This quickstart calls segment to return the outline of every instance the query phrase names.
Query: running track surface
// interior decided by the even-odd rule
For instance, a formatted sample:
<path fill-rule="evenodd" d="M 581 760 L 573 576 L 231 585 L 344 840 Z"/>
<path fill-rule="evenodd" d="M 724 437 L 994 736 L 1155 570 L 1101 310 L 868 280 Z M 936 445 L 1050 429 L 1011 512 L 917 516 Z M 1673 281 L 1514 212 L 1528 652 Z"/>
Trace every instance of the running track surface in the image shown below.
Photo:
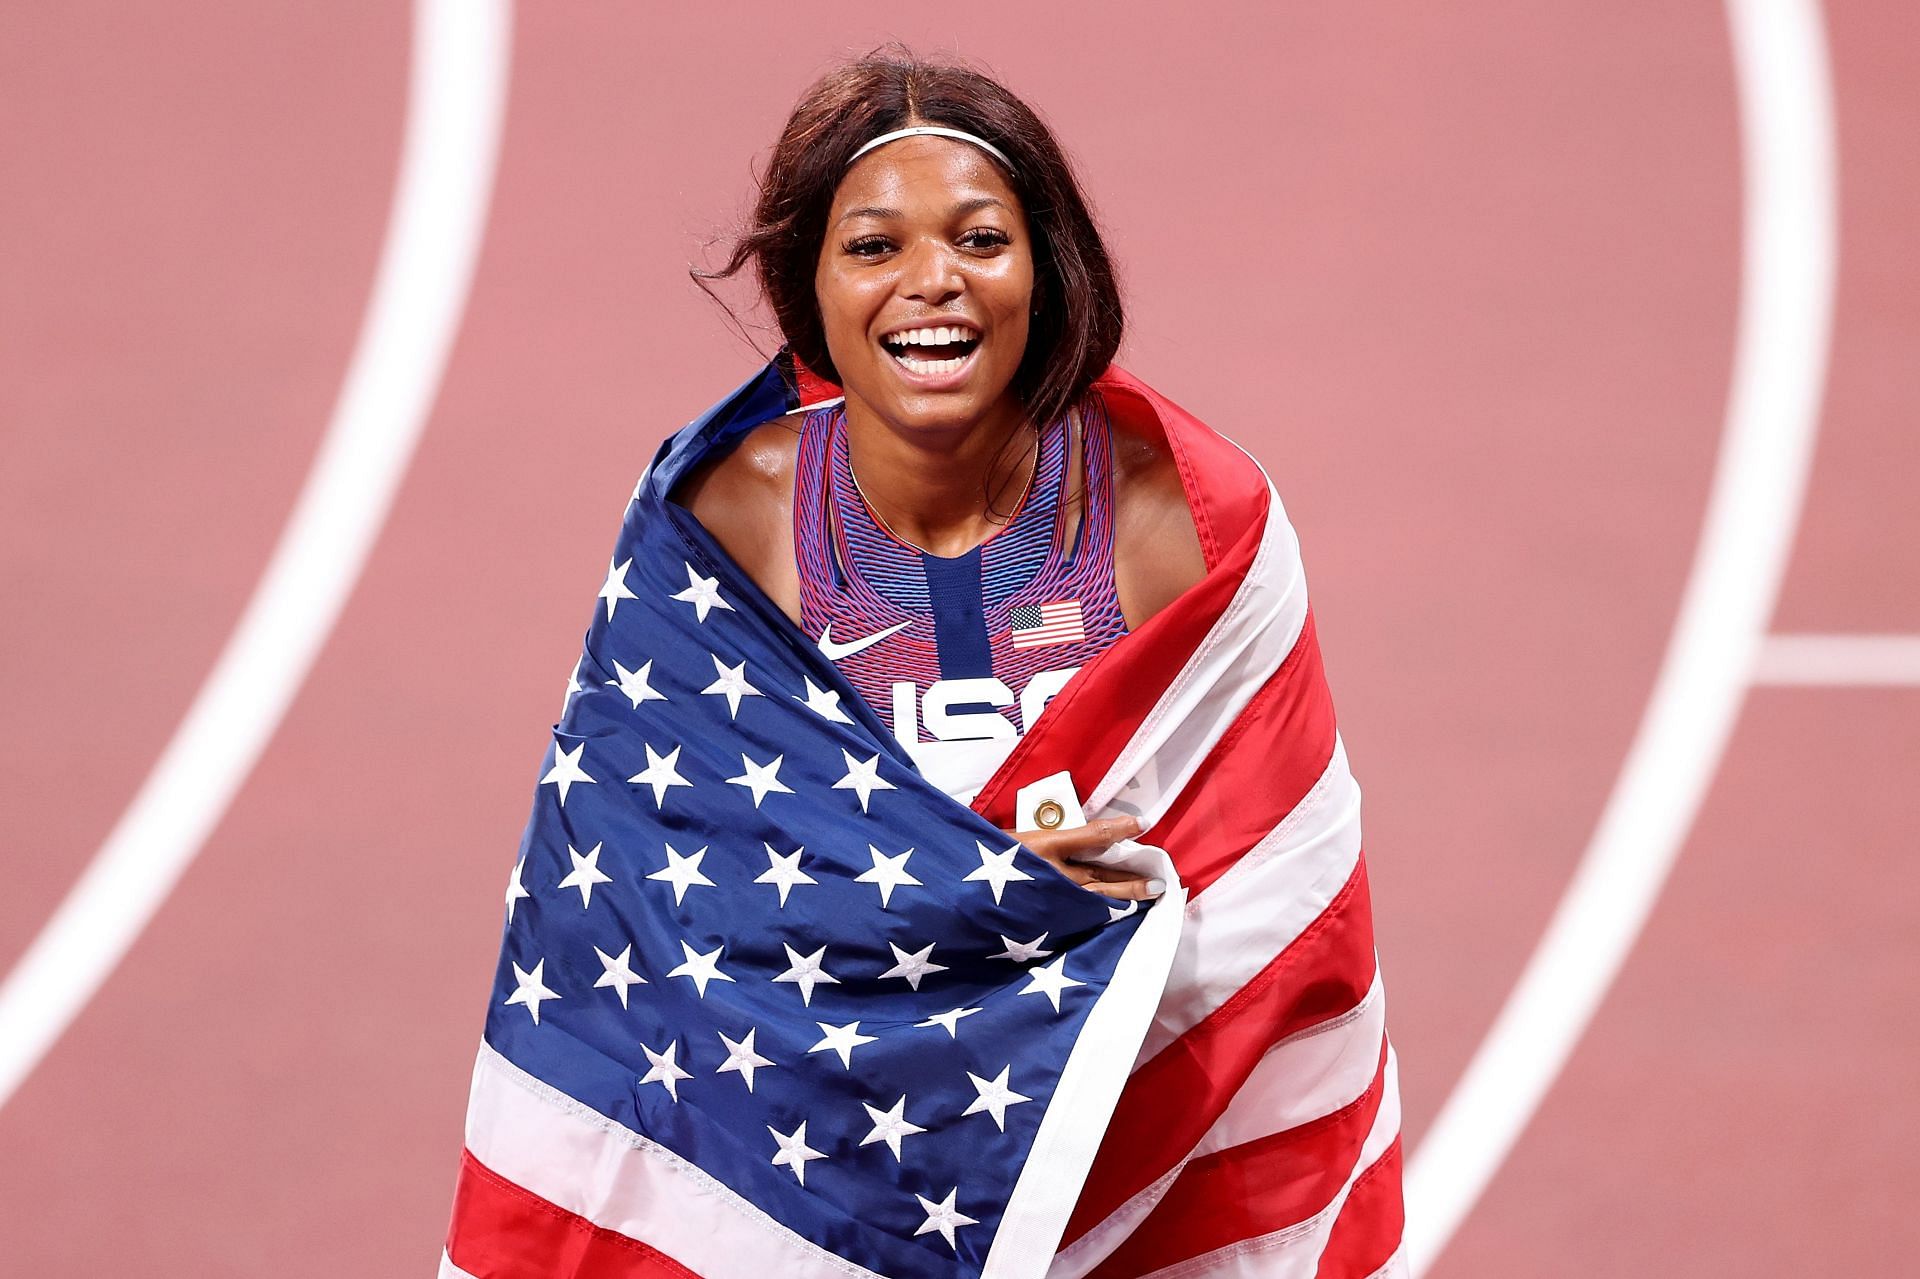
<path fill-rule="evenodd" d="M 527 5 L 516 15 L 497 183 L 470 299 L 419 449 L 362 578 L 261 761 L 147 931 L 0 1113 L 0 1255 L 9 1274 L 195 1276 L 427 1274 L 438 1257 L 505 880 L 551 720 L 626 496 L 657 442 L 757 363 L 683 271 L 745 204 L 749 174 L 798 91 L 833 58 L 891 35 L 982 60 L 1041 106 L 1074 151 L 1122 261 L 1134 320 L 1124 362 L 1263 458 L 1301 531 L 1344 731 L 1360 778 L 1413 1148 L 1501 1007 L 1589 839 L 1652 689 L 1699 532 L 1726 405 L 1742 279 L 1740 116 L 1726 14 L 1717 4 L 1272 6 L 1177 24 L 1162 6 L 1001 4 L 878 24 L 852 7 Z M 0 587 L 0 797 L 9 821 L 0 900 L 0 972 L 13 967 L 130 802 L 231 634 L 313 459 L 361 328 L 397 179 L 408 84 L 409 13 L 399 4 L 133 6 L 72 0 L 0 16 L 0 121 L 10 148 L 0 207 Z M 1755 687 L 1666 888 L 1594 1023 L 1432 1272 L 1433 1276 L 1881 1274 L 1920 1246 L 1916 1091 L 1920 687 Z M 1840 266 L 1817 452 L 1773 632 L 1920 634 L 1920 360 L 1911 123 L 1920 113 L 1920 12 L 1895 0 L 1850 0 L 1825 14 L 1838 126 Z"/>

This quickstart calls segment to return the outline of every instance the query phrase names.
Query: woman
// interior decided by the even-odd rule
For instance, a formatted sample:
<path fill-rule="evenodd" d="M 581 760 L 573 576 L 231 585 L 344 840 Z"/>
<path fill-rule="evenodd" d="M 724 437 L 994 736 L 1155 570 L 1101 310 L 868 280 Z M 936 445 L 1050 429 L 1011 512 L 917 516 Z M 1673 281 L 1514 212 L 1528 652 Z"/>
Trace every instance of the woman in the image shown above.
<path fill-rule="evenodd" d="M 774 151 L 755 217 L 720 276 L 754 265 L 790 350 L 662 447 L 630 504 L 508 888 L 502 954 L 469 1106 L 467 1144 L 443 1275 L 892 1276 L 1400 1274 L 1398 1100 L 1373 947 L 1356 789 L 1335 732 L 1292 534 L 1262 472 L 1234 446 L 1111 364 L 1123 323 L 1108 257 L 1058 144 L 1025 104 L 981 74 L 887 54 L 832 72 L 802 99 Z"/>

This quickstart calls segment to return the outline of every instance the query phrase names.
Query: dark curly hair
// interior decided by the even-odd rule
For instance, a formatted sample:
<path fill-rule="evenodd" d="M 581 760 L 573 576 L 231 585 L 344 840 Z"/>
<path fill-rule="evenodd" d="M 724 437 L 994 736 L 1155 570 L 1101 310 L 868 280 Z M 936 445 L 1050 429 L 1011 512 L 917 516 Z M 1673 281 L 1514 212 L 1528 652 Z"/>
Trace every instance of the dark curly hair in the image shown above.
<path fill-rule="evenodd" d="M 945 125 L 978 135 L 1000 148 L 1012 161 L 1011 185 L 1025 207 L 1035 259 L 1034 307 L 1026 350 L 1012 384 L 1035 424 L 1048 423 L 1078 399 L 1112 361 L 1124 331 L 1124 311 L 1110 257 L 1069 162 L 1051 132 L 1030 107 L 994 79 L 964 66 L 923 61 L 901 46 L 885 46 L 828 73 L 809 89 L 792 112 L 758 184 L 757 206 L 717 270 L 690 269 L 695 281 L 712 296 L 708 282 L 731 278 L 750 262 L 790 349 L 799 363 L 828 380 L 837 381 L 814 291 L 814 279 L 833 196 L 855 150 L 875 136 L 915 123 Z"/>

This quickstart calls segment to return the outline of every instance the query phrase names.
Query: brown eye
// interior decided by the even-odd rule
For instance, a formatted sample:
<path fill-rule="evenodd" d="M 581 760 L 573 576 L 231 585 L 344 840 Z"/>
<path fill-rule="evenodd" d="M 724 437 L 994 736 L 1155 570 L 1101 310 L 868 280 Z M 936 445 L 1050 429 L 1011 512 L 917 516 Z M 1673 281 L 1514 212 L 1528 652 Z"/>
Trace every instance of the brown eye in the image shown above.
<path fill-rule="evenodd" d="M 992 249 L 1011 244 L 1011 237 L 996 228 L 978 228 L 967 233 L 962 237 L 960 242 L 963 247 L 974 249 Z"/>
<path fill-rule="evenodd" d="M 852 255 L 872 257 L 885 252 L 891 247 L 889 241 L 884 237 L 875 235 L 856 238 L 846 243 L 843 248 Z"/>

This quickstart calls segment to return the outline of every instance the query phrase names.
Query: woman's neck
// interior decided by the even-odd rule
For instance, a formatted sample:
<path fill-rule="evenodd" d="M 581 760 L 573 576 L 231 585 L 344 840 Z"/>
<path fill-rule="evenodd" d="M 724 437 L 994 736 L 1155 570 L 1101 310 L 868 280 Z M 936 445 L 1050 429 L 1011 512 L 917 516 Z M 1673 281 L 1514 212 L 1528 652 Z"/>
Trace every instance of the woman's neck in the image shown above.
<path fill-rule="evenodd" d="M 949 558 L 967 553 L 1004 525 L 1021 498 L 1037 463 L 1037 448 L 1024 416 L 1016 411 L 957 432 L 908 435 L 888 426 L 850 401 L 846 412 L 849 458 L 861 495 L 895 536 L 927 552 Z"/>

